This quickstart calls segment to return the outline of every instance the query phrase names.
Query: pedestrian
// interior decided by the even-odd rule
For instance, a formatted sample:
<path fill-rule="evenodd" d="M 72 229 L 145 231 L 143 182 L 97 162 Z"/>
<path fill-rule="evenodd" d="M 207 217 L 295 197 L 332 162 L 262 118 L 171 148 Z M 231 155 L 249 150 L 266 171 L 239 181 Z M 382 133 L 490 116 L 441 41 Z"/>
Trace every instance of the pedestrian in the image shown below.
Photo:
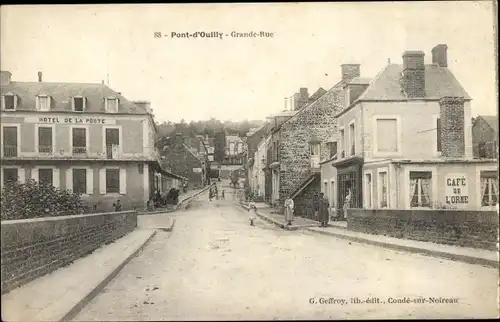
<path fill-rule="evenodd" d="M 211 203 L 213 196 L 213 191 L 211 187 L 209 190 L 209 200 Z"/>
<path fill-rule="evenodd" d="M 222 190 L 221 197 L 222 200 L 226 199 L 225 198 L 225 190 Z"/>
<path fill-rule="evenodd" d="M 292 225 L 293 218 L 294 204 L 293 199 L 289 198 L 287 199 L 286 199 L 284 204 L 285 208 L 285 221 L 287 221 L 287 225 L 290 226 Z"/>
<path fill-rule="evenodd" d="M 255 226 L 254 221 L 256 220 L 257 214 L 257 209 L 252 199 L 249 204 L 249 210 L 248 208 L 249 214 L 250 227 L 251 226 Z"/>
<path fill-rule="evenodd" d="M 326 227 L 328 226 L 329 216 L 329 202 L 323 192 L 321 194 L 320 192 L 319 207 L 319 220 L 321 224 L 320 227 Z"/>
<path fill-rule="evenodd" d="M 343 216 L 342 220 L 347 219 L 347 209 L 351 208 L 350 207 L 351 199 L 351 190 L 349 189 L 344 201 L 343 210 Z"/>
<path fill-rule="evenodd" d="M 116 204 L 113 204 L 115 209 L 115 213 L 116 212 L 122 211 L 122 206 L 120 202 L 120 200 L 117 200 Z"/>

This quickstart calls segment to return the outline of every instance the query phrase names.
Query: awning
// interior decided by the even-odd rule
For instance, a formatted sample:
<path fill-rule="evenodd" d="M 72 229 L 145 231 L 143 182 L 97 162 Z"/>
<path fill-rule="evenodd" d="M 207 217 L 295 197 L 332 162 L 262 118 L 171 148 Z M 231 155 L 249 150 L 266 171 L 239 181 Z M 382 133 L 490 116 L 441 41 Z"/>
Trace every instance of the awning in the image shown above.
<path fill-rule="evenodd" d="M 155 171 L 163 175 L 174 179 L 181 180 L 188 180 L 187 178 L 173 173 L 166 169 L 162 168 L 161 164 L 159 162 L 155 162 L 153 163 L 154 169 Z"/>

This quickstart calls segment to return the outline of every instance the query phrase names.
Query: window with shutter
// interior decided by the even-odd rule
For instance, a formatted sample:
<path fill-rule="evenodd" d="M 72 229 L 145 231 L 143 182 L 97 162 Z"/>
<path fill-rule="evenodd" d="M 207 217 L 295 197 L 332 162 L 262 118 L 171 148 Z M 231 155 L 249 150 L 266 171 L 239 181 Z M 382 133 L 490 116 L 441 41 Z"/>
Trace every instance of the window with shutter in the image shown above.
<path fill-rule="evenodd" d="M 39 127 L 38 130 L 38 147 L 39 153 L 52 153 L 53 151 L 53 136 L 52 138 L 53 131 L 52 127 Z"/>
<path fill-rule="evenodd" d="M 4 168 L 3 171 L 3 183 L 5 184 L 9 182 L 14 182 L 18 181 L 18 169 L 16 168 Z"/>
<path fill-rule="evenodd" d="M 17 98 L 15 95 L 11 94 L 8 94 L 3 96 L 3 109 L 8 110 L 15 110 L 16 108 Z"/>
<path fill-rule="evenodd" d="M 18 132 L 18 127 L 14 126 L 4 126 L 3 129 L 3 151 L 4 157 L 15 157 L 17 156 L 18 146 L 18 140 L 17 136 Z"/>
<path fill-rule="evenodd" d="M 73 105 L 74 111 L 79 112 L 83 112 L 85 107 L 85 98 L 83 97 L 74 97 L 73 100 Z"/>
<path fill-rule="evenodd" d="M 74 193 L 86 194 L 87 190 L 87 170 L 85 169 L 78 169 L 74 168 L 72 171 L 73 189 L 72 189 Z"/>
<path fill-rule="evenodd" d="M 40 184 L 44 184 L 46 185 L 53 186 L 54 183 L 53 178 L 53 169 L 39 169 L 38 172 L 38 180 Z"/>
<path fill-rule="evenodd" d="M 119 169 L 106 169 L 106 193 L 119 193 L 120 191 L 120 173 Z"/>

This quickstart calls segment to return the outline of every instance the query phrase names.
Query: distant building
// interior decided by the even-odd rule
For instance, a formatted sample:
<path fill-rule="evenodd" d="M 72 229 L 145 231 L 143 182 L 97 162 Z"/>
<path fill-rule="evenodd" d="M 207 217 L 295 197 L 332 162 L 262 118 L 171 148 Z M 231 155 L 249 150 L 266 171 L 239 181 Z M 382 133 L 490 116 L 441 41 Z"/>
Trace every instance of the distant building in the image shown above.
<path fill-rule="evenodd" d="M 38 82 L 20 82 L 11 80 L 11 72 L 1 70 L 1 152 L 2 162 L 0 174 L 2 186 L 6 180 L 23 180 L 30 179 L 50 184 L 57 188 L 70 190 L 84 194 L 83 198 L 90 206 L 97 205 L 98 211 L 107 211 L 112 209 L 112 204 L 119 198 L 124 209 L 143 208 L 146 202 L 154 191 L 154 174 L 158 167 L 158 153 L 154 146 L 156 128 L 149 102 L 143 101 L 134 102 L 128 100 L 120 93 L 103 84 L 44 82 L 42 72 L 38 73 Z"/>
<path fill-rule="evenodd" d="M 499 134 L 498 129 L 498 116 L 492 115 L 479 115 L 474 119 L 472 127 L 473 153 L 475 158 L 498 159 L 499 154 L 498 141 Z"/>

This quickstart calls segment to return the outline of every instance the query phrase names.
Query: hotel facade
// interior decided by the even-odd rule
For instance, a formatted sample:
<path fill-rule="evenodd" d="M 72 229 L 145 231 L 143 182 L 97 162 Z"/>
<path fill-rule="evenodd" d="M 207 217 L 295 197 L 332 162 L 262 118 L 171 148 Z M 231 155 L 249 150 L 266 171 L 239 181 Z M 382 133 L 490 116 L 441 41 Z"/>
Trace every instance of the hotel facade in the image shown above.
<path fill-rule="evenodd" d="M 2 187 L 7 180 L 17 179 L 21 182 L 30 179 L 51 184 L 55 187 L 81 193 L 88 206 L 99 211 L 110 211 L 114 202 L 120 200 L 124 209 L 142 209 L 155 190 L 155 172 L 159 171 L 158 154 L 154 146 L 156 129 L 149 102 L 143 101 L 132 102 L 104 84 L 61 83 L 43 82 L 41 73 L 38 74 L 38 82 L 13 82 L 9 71 L 1 71 L 1 151 L 2 161 L 0 174 Z"/>

